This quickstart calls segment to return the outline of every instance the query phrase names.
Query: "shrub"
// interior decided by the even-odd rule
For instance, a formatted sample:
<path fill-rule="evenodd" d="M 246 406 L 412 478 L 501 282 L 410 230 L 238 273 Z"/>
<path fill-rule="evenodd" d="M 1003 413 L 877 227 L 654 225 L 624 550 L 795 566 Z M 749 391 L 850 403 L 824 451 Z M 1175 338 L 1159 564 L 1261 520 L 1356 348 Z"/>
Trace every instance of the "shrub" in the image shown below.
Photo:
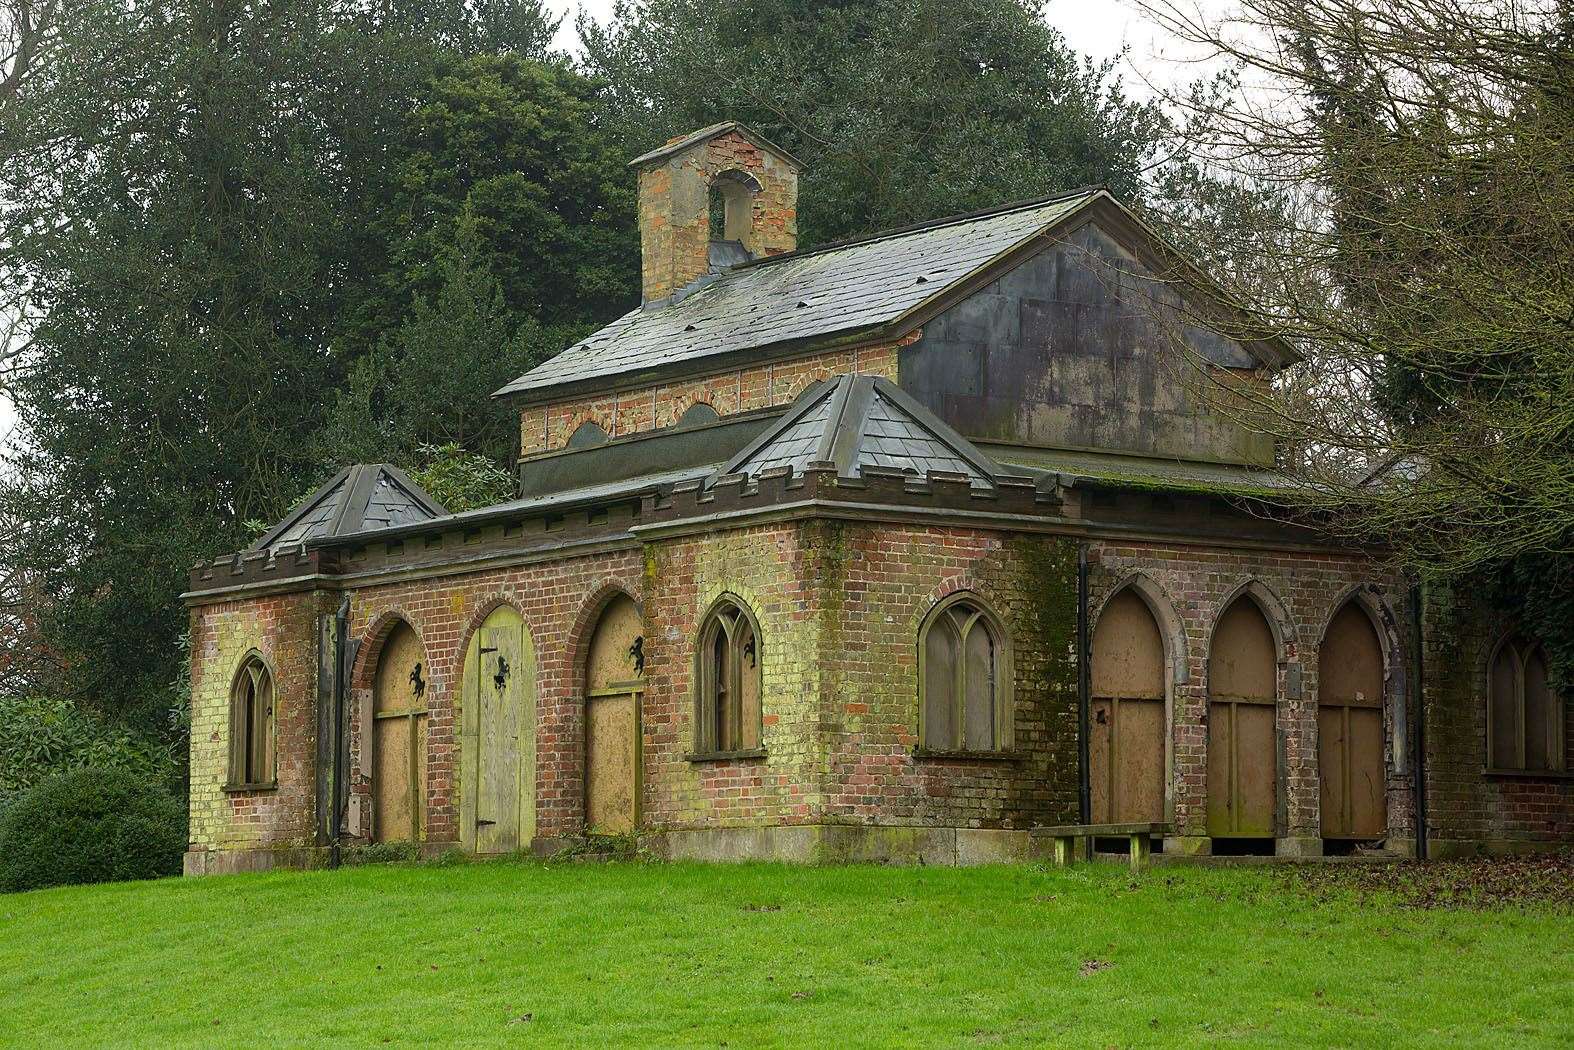
<path fill-rule="evenodd" d="M 0 813 L 10 802 L 35 785 L 59 773 L 87 767 L 125 771 L 158 782 L 167 790 L 177 792 L 182 789 L 182 765 L 174 747 L 101 722 L 68 701 L 32 696 L 0 696 Z"/>
<path fill-rule="evenodd" d="M 88 768 L 63 773 L 42 782 L 16 799 L 0 816 L 0 891 L 14 892 L 51 886 L 160 877 L 179 873 L 187 836 L 184 807 L 155 779 L 123 770 Z"/>

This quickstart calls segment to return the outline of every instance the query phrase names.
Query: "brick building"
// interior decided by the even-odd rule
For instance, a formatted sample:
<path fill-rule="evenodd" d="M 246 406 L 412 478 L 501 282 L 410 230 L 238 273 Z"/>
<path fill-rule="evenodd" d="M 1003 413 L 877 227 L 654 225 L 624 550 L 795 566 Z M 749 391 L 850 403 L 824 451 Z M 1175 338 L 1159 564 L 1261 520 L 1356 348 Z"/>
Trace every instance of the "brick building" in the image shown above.
<path fill-rule="evenodd" d="M 1574 828 L 1568 710 L 1547 686 L 1545 654 L 1511 622 L 1464 597 L 1418 591 L 1371 552 L 1351 549 L 1276 510 L 1288 485 L 1272 440 L 1243 423 L 1241 394 L 1295 360 L 1286 346 L 1223 336 L 1224 302 L 1166 279 L 1175 256 L 1104 190 L 1086 190 L 806 251 L 796 251 L 797 161 L 743 127 L 722 123 L 638 158 L 644 305 L 497 392 L 520 410 L 519 499 L 451 515 L 391 466 L 346 469 L 248 550 L 192 571 L 191 873 L 318 861 L 333 844 L 402 840 L 483 852 L 552 848 L 588 833 L 633 834 L 667 856 L 970 862 L 1029 855 L 1034 826 L 1072 822 L 1164 822 L 1166 851 L 1305 855 L 1365 848 L 1438 854 L 1567 843 Z"/>

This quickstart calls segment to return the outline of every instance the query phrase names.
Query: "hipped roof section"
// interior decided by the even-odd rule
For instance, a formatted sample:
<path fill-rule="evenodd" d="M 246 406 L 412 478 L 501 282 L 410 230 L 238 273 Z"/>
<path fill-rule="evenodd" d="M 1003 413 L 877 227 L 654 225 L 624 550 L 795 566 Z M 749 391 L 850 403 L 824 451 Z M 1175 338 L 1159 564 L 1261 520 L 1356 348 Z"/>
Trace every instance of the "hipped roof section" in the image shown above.
<path fill-rule="evenodd" d="M 763 258 L 718 275 L 698 291 L 666 306 L 637 308 L 496 391 L 493 396 L 540 402 L 579 389 L 600 389 L 633 376 L 694 370 L 707 360 L 745 351 L 783 350 L 876 337 L 901 338 L 936 311 L 1022 258 L 1026 251 L 1098 203 L 1169 262 L 1181 264 L 1200 288 L 1213 285 L 1104 189 L 1095 187 L 813 249 Z M 1275 369 L 1296 359 L 1294 352 L 1280 343 L 1249 344 L 1248 351 Z M 1216 290 L 1221 303 L 1230 308 L 1222 290 Z"/>
<path fill-rule="evenodd" d="M 889 381 L 869 375 L 844 375 L 812 385 L 798 398 L 782 419 L 706 480 L 707 488 L 725 476 L 757 477 L 765 471 L 787 466 L 793 474 L 802 474 L 809 466 L 832 465 L 840 477 L 856 478 L 868 467 L 909 474 L 921 479 L 933 474 L 965 476 L 975 488 L 992 488 L 1000 474 L 998 467 L 971 443 Z"/>
<path fill-rule="evenodd" d="M 425 522 L 449 516 L 449 512 L 397 467 L 387 463 L 359 464 L 342 469 L 254 543 L 250 550 L 277 550 L 311 541 Z"/>

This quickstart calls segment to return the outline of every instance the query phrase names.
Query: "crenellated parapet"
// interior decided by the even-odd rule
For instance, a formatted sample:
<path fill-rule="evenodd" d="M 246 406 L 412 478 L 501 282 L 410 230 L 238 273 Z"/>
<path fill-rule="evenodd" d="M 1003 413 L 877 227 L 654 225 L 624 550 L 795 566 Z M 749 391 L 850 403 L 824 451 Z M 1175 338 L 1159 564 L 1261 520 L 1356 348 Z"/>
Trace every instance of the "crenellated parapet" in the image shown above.
<path fill-rule="evenodd" d="M 318 575 L 330 570 L 331 552 L 309 548 L 302 544 L 286 548 L 244 551 L 209 561 L 197 563 L 190 571 L 188 591 L 197 592 L 248 584 L 271 583 Z"/>
<path fill-rule="evenodd" d="M 739 474 L 723 475 L 712 482 L 694 481 L 677 484 L 667 495 L 647 496 L 640 522 L 646 526 L 810 505 L 836 508 L 874 510 L 889 508 L 910 511 L 965 512 L 970 515 L 1059 517 L 1063 505 L 1058 489 L 1025 477 L 999 476 L 992 486 L 980 486 L 964 473 L 932 471 L 922 476 L 896 469 L 864 466 L 857 477 L 840 476 L 834 463 L 813 460 L 800 472 L 787 465 L 769 468 L 752 477 Z"/>

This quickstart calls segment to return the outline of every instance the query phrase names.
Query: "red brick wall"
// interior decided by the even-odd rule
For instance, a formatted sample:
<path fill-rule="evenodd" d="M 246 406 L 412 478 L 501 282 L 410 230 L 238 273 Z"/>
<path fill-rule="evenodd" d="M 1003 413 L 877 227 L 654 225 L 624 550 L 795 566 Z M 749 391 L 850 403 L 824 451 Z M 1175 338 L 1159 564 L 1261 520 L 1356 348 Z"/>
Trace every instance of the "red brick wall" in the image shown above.
<path fill-rule="evenodd" d="M 461 682 L 463 657 L 473 631 L 501 603 L 519 610 L 531 635 L 537 659 L 537 834 L 548 837 L 579 833 L 583 822 L 583 755 L 582 651 L 588 625 L 608 596 L 620 588 L 638 597 L 642 562 L 637 549 L 527 566 L 363 588 L 352 593 L 351 637 L 363 640 L 353 679 L 351 791 L 368 796 L 371 780 L 359 763 L 361 732 L 359 713 L 368 698 L 380 644 L 398 618 L 408 622 L 424 644 L 429 674 L 429 691 L 426 840 L 436 842 L 458 841 L 458 731 L 454 698 Z"/>
<path fill-rule="evenodd" d="M 1517 626 L 1511 617 L 1472 597 L 1470 591 L 1429 588 L 1424 616 L 1425 678 L 1429 833 L 1439 856 L 1470 852 L 1477 849 L 1512 850 L 1538 844 L 1574 842 L 1574 780 L 1550 776 L 1510 776 L 1486 773 L 1486 716 L 1488 661 L 1498 641 Z M 1574 758 L 1574 698 L 1565 698 L 1566 753 Z"/>
<path fill-rule="evenodd" d="M 645 782 L 643 821 L 649 827 L 676 828 L 808 823 L 816 819 L 814 711 L 817 703 L 818 605 L 812 567 L 813 555 L 800 525 L 771 525 L 660 542 L 652 546 L 646 579 L 647 687 L 643 717 Z M 767 757 L 690 762 L 694 749 L 693 648 L 704 616 L 724 593 L 737 597 L 749 608 L 760 628 L 758 647 L 762 679 L 762 744 Z"/>
<path fill-rule="evenodd" d="M 1280 773 L 1281 835 L 1318 838 L 1320 830 L 1316 711 L 1318 648 L 1327 624 L 1356 587 L 1366 587 L 1367 605 L 1384 619 L 1379 629 L 1388 669 L 1389 702 L 1385 715 L 1389 835 L 1403 840 L 1413 837 L 1409 742 L 1413 713 L 1404 709 L 1408 645 L 1403 620 L 1404 592 L 1397 578 L 1366 558 L 1342 554 L 1231 550 L 1194 546 L 1101 542 L 1090 545 L 1090 631 L 1105 600 L 1133 577 L 1145 576 L 1173 612 L 1169 631 L 1161 614 L 1160 628 L 1184 665 L 1184 684 L 1172 684 L 1173 818 L 1181 835 L 1206 835 L 1207 713 L 1209 642 L 1216 619 L 1243 589 L 1251 584 L 1280 640 L 1278 729 L 1283 742 Z M 1395 749 L 1396 714 L 1401 735 Z"/>
<path fill-rule="evenodd" d="M 645 609 L 652 640 L 646 692 L 646 824 L 666 829 L 818 823 L 1018 828 L 1073 817 L 1076 803 L 1076 690 L 1071 648 L 1075 625 L 1074 546 L 1048 538 L 1013 539 L 985 530 L 841 525 L 819 522 L 751 528 L 659 543 L 652 558 Z M 992 604 L 1013 637 L 1017 760 L 915 759 L 918 713 L 917 640 L 920 623 L 937 601 L 959 590 L 973 590 Z M 715 599 L 726 592 L 743 598 L 759 620 L 765 691 L 764 758 L 693 762 L 693 640 Z"/>
<path fill-rule="evenodd" d="M 1076 617 L 1076 548 L 1073 541 L 966 528 L 825 524 L 817 528 L 826 598 L 823 661 L 825 705 L 820 718 L 826 732 L 825 815 L 830 822 L 983 828 L 1021 828 L 1076 820 L 1078 803 L 1077 680 L 1074 652 Z M 915 757 L 919 716 L 918 641 L 921 623 L 939 601 L 961 590 L 976 593 L 999 616 L 1009 636 L 1012 658 L 1014 760 Z"/>
<path fill-rule="evenodd" d="M 583 823 L 583 647 L 602 604 L 618 588 L 643 601 L 647 662 L 643 733 L 643 823 L 657 829 L 826 823 L 1005 828 L 1071 820 L 1077 812 L 1075 541 L 966 528 L 815 521 L 754 526 L 546 563 L 365 587 L 352 593 L 352 636 L 363 641 L 352 685 L 357 713 L 370 685 L 381 640 L 398 617 L 409 622 L 425 645 L 430 687 L 427 839 L 440 843 L 459 839 L 455 699 L 470 634 L 499 602 L 519 609 L 532 636 L 538 667 L 537 835 L 548 838 L 579 833 Z M 1089 547 L 1091 614 L 1132 578 L 1143 579 L 1184 680 L 1172 684 L 1173 816 L 1182 834 L 1205 835 L 1208 644 L 1225 604 L 1250 585 L 1283 639 L 1279 672 L 1283 834 L 1315 839 L 1319 828 L 1316 746 L 1317 648 L 1328 620 L 1358 587 L 1378 619 L 1389 662 L 1388 756 L 1390 837 L 1412 838 L 1410 742 L 1415 713 L 1405 709 L 1408 638 L 1400 582 L 1380 566 L 1356 556 L 1098 541 Z M 312 838 L 315 735 L 315 622 L 329 598 L 306 593 L 216 604 L 193 611 L 192 838 L 197 848 L 232 849 L 307 844 Z M 1511 845 L 1567 839 L 1574 833 L 1574 791 L 1569 780 L 1484 777 L 1484 655 L 1496 635 L 1491 614 L 1470 609 L 1451 619 L 1435 618 L 1428 639 L 1428 745 L 1434 839 Z M 1015 761 L 917 758 L 917 628 L 936 601 L 963 588 L 979 593 L 1005 622 L 1013 648 Z M 741 597 L 759 621 L 764 682 L 764 758 L 693 762 L 693 643 L 705 611 L 724 592 Z M 251 648 L 261 652 L 277 675 L 279 789 L 226 795 L 228 688 L 235 669 Z M 371 783 L 356 766 L 351 788 L 365 795 Z"/>

